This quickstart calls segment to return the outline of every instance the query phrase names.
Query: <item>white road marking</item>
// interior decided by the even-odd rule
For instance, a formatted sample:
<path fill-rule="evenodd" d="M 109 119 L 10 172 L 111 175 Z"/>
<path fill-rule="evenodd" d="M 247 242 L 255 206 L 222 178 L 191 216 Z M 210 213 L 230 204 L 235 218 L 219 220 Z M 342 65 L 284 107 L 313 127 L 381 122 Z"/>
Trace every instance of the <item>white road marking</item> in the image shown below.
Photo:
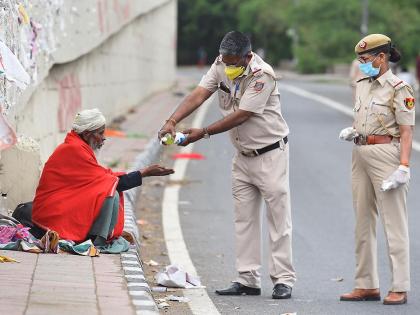
<path fill-rule="evenodd" d="M 313 93 L 297 87 L 286 84 L 280 84 L 280 90 L 282 89 L 295 94 L 302 97 L 315 101 L 333 109 L 349 116 L 353 117 L 353 110 L 347 106 L 341 103 L 335 101 L 329 98 Z M 412 145 L 412 149 L 420 153 L 420 143 L 413 140 Z"/>
<path fill-rule="evenodd" d="M 179 201 L 179 195 L 180 185 L 172 185 L 165 188 L 162 205 L 162 214 L 163 230 L 169 258 L 171 263 L 175 263 L 180 265 L 188 272 L 194 275 L 198 275 L 187 250 L 180 224 L 178 207 Z M 191 289 L 189 290 L 183 290 L 183 295 L 191 300 L 188 303 L 193 314 L 197 314 L 216 315 L 220 314 L 210 298 L 205 289 Z M 170 176 L 170 180 L 174 182 L 182 180 L 185 175 L 188 163 L 188 159 L 178 159 L 174 165 L 175 173 Z M 199 109 L 192 124 L 192 128 L 200 128 L 210 105 L 215 97 L 214 95 L 204 103 Z M 195 144 L 191 144 L 181 149 L 180 153 L 191 153 Z"/>

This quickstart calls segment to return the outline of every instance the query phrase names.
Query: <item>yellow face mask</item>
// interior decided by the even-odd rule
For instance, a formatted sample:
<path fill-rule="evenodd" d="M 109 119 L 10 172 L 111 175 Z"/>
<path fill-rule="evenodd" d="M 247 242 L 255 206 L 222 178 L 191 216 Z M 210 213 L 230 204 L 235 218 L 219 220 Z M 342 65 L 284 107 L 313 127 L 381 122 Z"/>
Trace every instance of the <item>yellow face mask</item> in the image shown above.
<path fill-rule="evenodd" d="M 236 78 L 243 74 L 245 70 L 245 67 L 243 66 L 225 66 L 225 70 L 224 68 L 225 73 L 230 80 L 232 81 Z"/>

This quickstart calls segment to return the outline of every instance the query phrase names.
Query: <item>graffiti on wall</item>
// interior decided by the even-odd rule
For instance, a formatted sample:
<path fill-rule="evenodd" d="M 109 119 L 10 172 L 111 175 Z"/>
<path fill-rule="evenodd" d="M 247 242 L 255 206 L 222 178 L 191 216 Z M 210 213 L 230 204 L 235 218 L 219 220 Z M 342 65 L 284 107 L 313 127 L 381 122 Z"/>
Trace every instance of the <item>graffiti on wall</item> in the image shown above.
<path fill-rule="evenodd" d="M 81 110 L 82 101 L 81 94 L 81 89 L 79 79 L 74 73 L 65 76 L 65 77 L 58 81 L 59 95 L 58 121 L 59 131 L 62 132 L 69 130 L 75 116 L 77 112 Z"/>
<path fill-rule="evenodd" d="M 97 0 L 97 9 L 98 21 L 99 27 L 101 34 L 108 34 L 110 30 L 110 24 L 109 19 L 114 18 L 118 19 L 118 23 L 122 23 L 126 22 L 130 19 L 132 12 L 132 0 L 123 0 L 125 1 L 117 0 L 113 0 L 111 8 L 108 7 L 108 4 L 112 1 L 106 0 Z M 110 12 L 109 9 L 112 9 Z"/>

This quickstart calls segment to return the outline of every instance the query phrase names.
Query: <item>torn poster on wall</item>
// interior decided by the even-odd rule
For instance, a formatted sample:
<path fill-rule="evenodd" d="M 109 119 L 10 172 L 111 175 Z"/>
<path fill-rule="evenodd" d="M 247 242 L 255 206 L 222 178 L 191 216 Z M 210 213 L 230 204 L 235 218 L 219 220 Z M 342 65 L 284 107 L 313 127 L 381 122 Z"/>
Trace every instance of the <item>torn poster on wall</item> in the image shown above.
<path fill-rule="evenodd" d="M 0 75 L 4 75 L 6 79 L 10 81 L 15 83 L 20 89 L 25 89 L 30 83 L 30 77 L 23 67 L 21 63 L 9 48 L 0 40 Z"/>
<path fill-rule="evenodd" d="M 4 76 L 4 78 L 11 82 L 15 83 L 20 89 L 24 89 L 28 86 L 30 82 L 30 78 L 28 74 L 25 70 L 22 65 L 17 58 L 13 53 L 4 43 L 0 41 L 0 76 Z M 14 131 L 10 125 L 7 121 L 4 113 L 3 112 L 3 106 L 0 106 L 0 151 L 10 147 L 15 144 L 17 139 Z"/>
<path fill-rule="evenodd" d="M 38 73 L 47 71 L 52 61 L 52 55 L 57 45 L 54 34 L 54 30 L 62 21 L 60 9 L 63 5 L 63 0 L 36 1 L 22 0 L 0 0 L 0 151 L 11 146 L 16 143 L 16 133 L 7 121 L 7 115 L 17 111 L 13 108 L 20 103 L 22 91 L 31 84 L 36 84 L 38 79 Z"/>

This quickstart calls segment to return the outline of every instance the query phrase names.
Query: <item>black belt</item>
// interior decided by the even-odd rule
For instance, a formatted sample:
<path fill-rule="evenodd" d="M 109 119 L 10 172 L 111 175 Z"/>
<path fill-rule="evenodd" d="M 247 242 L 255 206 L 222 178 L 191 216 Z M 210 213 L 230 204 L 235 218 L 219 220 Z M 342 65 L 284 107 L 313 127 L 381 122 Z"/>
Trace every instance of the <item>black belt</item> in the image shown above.
<path fill-rule="evenodd" d="M 288 142 L 288 138 L 287 136 L 283 138 L 282 141 L 278 141 L 265 147 L 247 152 L 242 151 L 241 154 L 248 157 L 254 157 L 265 153 L 275 149 L 280 148 L 280 143 L 282 142 L 285 144 L 289 143 Z"/>

